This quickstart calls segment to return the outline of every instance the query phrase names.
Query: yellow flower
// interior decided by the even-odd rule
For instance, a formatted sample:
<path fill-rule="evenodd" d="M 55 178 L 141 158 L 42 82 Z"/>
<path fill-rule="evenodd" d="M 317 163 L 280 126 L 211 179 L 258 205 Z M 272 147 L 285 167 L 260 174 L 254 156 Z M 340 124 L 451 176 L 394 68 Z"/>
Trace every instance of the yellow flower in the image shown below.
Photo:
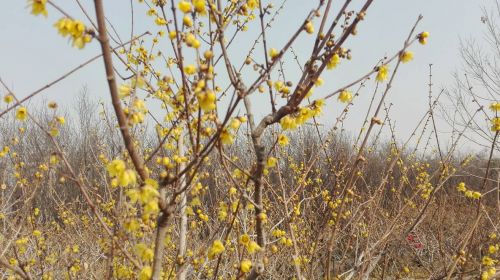
<path fill-rule="evenodd" d="M 72 20 L 68 18 L 62 18 L 58 20 L 54 25 L 58 30 L 59 34 L 64 37 L 65 37 L 70 34 L 73 29 L 73 26 L 74 24 Z"/>
<path fill-rule="evenodd" d="M 287 136 L 283 134 L 280 134 L 278 137 L 278 143 L 280 146 L 284 146 L 289 144 L 289 140 Z"/>
<path fill-rule="evenodd" d="M 143 243 L 138 243 L 134 247 L 136 255 L 141 258 L 141 260 L 149 262 L 153 260 L 154 255 L 154 251 L 145 244 Z"/>
<path fill-rule="evenodd" d="M 212 58 L 213 56 L 213 52 L 210 50 L 208 50 L 203 53 L 205 54 L 203 54 L 205 59 L 208 60 Z"/>
<path fill-rule="evenodd" d="M 233 118 L 235 119 L 232 119 L 230 123 L 230 127 L 235 130 L 236 130 L 240 127 L 241 123 L 241 121 L 237 118 Z"/>
<path fill-rule="evenodd" d="M 41 14 L 45 16 L 49 15 L 48 14 L 46 7 L 47 0 L 29 0 L 32 10 L 31 12 L 33 15 L 37 15 Z"/>
<path fill-rule="evenodd" d="M 136 174 L 134 170 L 129 169 L 127 170 L 126 170 L 118 176 L 118 181 L 120 186 L 127 186 L 131 184 L 135 184 L 136 182 Z"/>
<path fill-rule="evenodd" d="M 425 45 L 427 43 L 427 39 L 429 36 L 429 32 L 425 31 L 426 32 L 423 32 L 418 35 L 418 39 L 420 44 Z"/>
<path fill-rule="evenodd" d="M 77 20 L 73 20 L 72 28 L 71 31 L 71 35 L 75 38 L 81 37 L 84 33 L 86 28 L 85 27 L 85 26 L 81 21 Z"/>
<path fill-rule="evenodd" d="M 152 8 L 148 10 L 147 13 L 148 16 L 152 16 L 157 14 L 156 10 Z"/>
<path fill-rule="evenodd" d="M 335 54 L 334 54 L 327 64 L 327 69 L 329 69 L 330 70 L 335 68 L 340 62 L 340 57 L 337 53 Z"/>
<path fill-rule="evenodd" d="M 212 245 L 208 252 L 208 257 L 209 259 L 213 259 L 218 255 L 225 251 L 225 248 L 223 244 L 220 240 L 215 240 Z"/>
<path fill-rule="evenodd" d="M 121 84 L 119 88 L 119 97 L 122 98 L 129 96 L 131 95 L 132 89 L 129 85 L 125 84 Z"/>
<path fill-rule="evenodd" d="M 257 218 L 261 220 L 263 224 L 266 224 L 268 221 L 267 214 L 265 213 L 261 213 L 257 216 L 259 217 Z"/>
<path fill-rule="evenodd" d="M 5 103 L 8 103 L 6 104 L 13 102 L 14 99 L 12 95 L 10 94 L 6 95 L 5 95 L 3 99 Z"/>
<path fill-rule="evenodd" d="M 319 87 L 320 86 L 324 84 L 323 78 L 322 80 L 319 76 L 315 82 L 315 86 Z"/>
<path fill-rule="evenodd" d="M 491 103 L 489 108 L 494 112 L 496 112 L 500 111 L 500 102 L 493 102 L 495 103 Z"/>
<path fill-rule="evenodd" d="M 271 59 L 274 59 L 278 57 L 279 53 L 279 51 L 274 48 L 271 48 L 269 51 L 269 57 L 270 55 Z"/>
<path fill-rule="evenodd" d="M 192 64 L 188 65 L 184 67 L 184 72 L 188 75 L 192 75 L 196 73 L 196 66 L 195 66 Z"/>
<path fill-rule="evenodd" d="M 482 264 L 486 266 L 492 266 L 496 263 L 498 262 L 498 261 L 491 258 L 492 257 L 484 256 L 482 259 Z"/>
<path fill-rule="evenodd" d="M 239 239 L 239 243 L 242 245 L 247 246 L 251 240 L 248 234 L 245 234 L 241 235 Z"/>
<path fill-rule="evenodd" d="M 376 80 L 381 82 L 386 80 L 387 79 L 389 70 L 387 65 L 383 64 L 385 65 L 380 66 L 378 70 L 378 73 L 376 77 Z"/>
<path fill-rule="evenodd" d="M 188 27 L 192 27 L 193 26 L 193 22 L 191 18 L 192 17 L 190 17 L 187 15 L 186 14 L 183 18 L 183 24 Z"/>
<path fill-rule="evenodd" d="M 195 9 L 196 12 L 202 15 L 205 15 L 206 13 L 206 11 L 205 0 L 194 0 L 193 2 Z"/>
<path fill-rule="evenodd" d="M 406 63 L 412 60 L 414 56 L 413 52 L 409 51 L 403 51 L 405 52 L 401 53 L 400 58 L 403 63 Z"/>
<path fill-rule="evenodd" d="M 489 267 L 488 270 L 484 271 L 481 275 L 481 280 L 486 280 L 490 279 L 495 276 L 496 272 L 496 268 L 494 267 Z"/>
<path fill-rule="evenodd" d="M 226 145 L 232 144 L 234 142 L 234 138 L 232 134 L 226 129 L 223 129 L 220 135 L 221 142 Z"/>
<path fill-rule="evenodd" d="M 196 48 L 196 49 L 200 47 L 201 44 L 199 40 L 198 41 L 194 35 L 195 34 L 189 33 L 188 34 L 185 39 L 187 45 L 190 47 Z"/>
<path fill-rule="evenodd" d="M 216 107 L 216 97 L 215 93 L 211 90 L 209 90 L 205 92 L 201 92 L 197 94 L 197 97 L 200 108 L 205 112 L 209 112 L 215 109 Z"/>
<path fill-rule="evenodd" d="M 140 226 L 139 222 L 135 219 L 132 219 L 124 223 L 124 225 L 123 225 L 126 230 L 130 232 L 134 232 L 138 230 L 140 227 Z"/>
<path fill-rule="evenodd" d="M 65 118 L 62 116 L 57 116 L 56 119 L 57 122 L 62 125 L 65 124 Z"/>
<path fill-rule="evenodd" d="M 464 182 L 460 182 L 457 186 L 457 190 L 461 192 L 463 192 L 467 191 L 466 187 Z"/>
<path fill-rule="evenodd" d="M 146 215 L 155 214 L 159 212 L 159 207 L 157 199 L 154 199 L 148 202 L 144 205 L 144 214 Z"/>
<path fill-rule="evenodd" d="M 125 170 L 126 166 L 124 161 L 117 159 L 116 159 L 107 165 L 107 170 L 110 176 L 112 177 L 116 177 L 123 173 Z"/>
<path fill-rule="evenodd" d="M 84 36 L 76 38 L 73 42 L 73 46 L 79 48 L 79 49 L 83 49 L 87 43 L 89 43 L 92 39 L 92 37 L 90 35 L 86 34 Z"/>
<path fill-rule="evenodd" d="M 153 201 L 159 196 L 159 194 L 158 190 L 154 187 L 148 184 L 146 185 L 145 185 L 141 188 L 139 193 L 138 200 L 145 204 L 146 203 Z"/>
<path fill-rule="evenodd" d="M 54 25 L 58 30 L 59 34 L 64 37 L 71 35 L 72 43 L 73 47 L 77 47 L 80 49 L 84 48 L 84 46 L 92 40 L 92 37 L 86 33 L 86 26 L 81 21 L 68 18 L 60 18 Z"/>
<path fill-rule="evenodd" d="M 337 99 L 343 103 L 346 103 L 351 101 L 352 99 L 352 95 L 349 91 L 345 90 L 342 90 L 339 95 Z"/>
<path fill-rule="evenodd" d="M 250 241 L 246 247 L 249 254 L 254 254 L 256 252 L 261 250 L 262 248 L 254 241 Z"/>
<path fill-rule="evenodd" d="M 482 196 L 483 195 L 479 192 L 473 192 L 472 194 L 472 198 L 475 199 L 480 199 Z"/>
<path fill-rule="evenodd" d="M 16 115 L 16 119 L 20 120 L 21 121 L 25 121 L 27 117 L 27 109 L 25 107 L 21 107 L 17 110 Z"/>
<path fill-rule="evenodd" d="M 246 4 L 248 8 L 252 10 L 256 8 L 258 6 L 259 2 L 258 0 L 247 0 L 247 3 Z"/>
<path fill-rule="evenodd" d="M 275 167 L 278 161 L 275 157 L 269 157 L 266 164 L 268 168 L 269 167 Z"/>
<path fill-rule="evenodd" d="M 155 24 L 160 25 L 158 26 L 166 25 L 167 21 L 163 18 L 161 17 L 157 17 L 155 20 Z"/>
<path fill-rule="evenodd" d="M 295 129 L 297 127 L 297 123 L 296 123 L 295 119 L 288 115 L 287 115 L 280 120 L 280 124 L 283 130 L 291 129 Z"/>
<path fill-rule="evenodd" d="M 14 266 L 18 264 L 18 261 L 14 258 L 10 258 L 9 261 L 10 264 Z"/>
<path fill-rule="evenodd" d="M 304 28 L 305 29 L 307 33 L 311 34 L 314 33 L 314 26 L 310 21 L 308 22 L 307 22 Z"/>
<path fill-rule="evenodd" d="M 175 30 L 173 30 L 169 32 L 169 38 L 172 40 L 176 38 L 177 34 Z"/>
<path fill-rule="evenodd" d="M 192 7 L 190 2 L 186 1 L 185 2 L 184 0 L 179 2 L 178 7 L 183 13 L 187 13 L 191 12 Z"/>
<path fill-rule="evenodd" d="M 500 118 L 496 117 L 494 118 L 492 118 L 491 121 L 492 125 L 491 130 L 497 132 L 495 131 L 500 131 Z"/>
<path fill-rule="evenodd" d="M 276 229 L 272 231 L 272 236 L 278 238 L 284 237 L 286 234 L 286 232 L 282 230 L 278 229 Z"/>
<path fill-rule="evenodd" d="M 150 280 L 152 276 L 152 268 L 149 266 L 144 266 L 140 272 L 139 275 L 139 280 Z"/>
<path fill-rule="evenodd" d="M 240 265 L 240 269 L 243 273 L 247 273 L 250 272 L 250 271 L 252 267 L 252 262 L 250 260 L 246 259 L 245 259 L 241 261 Z"/>
<path fill-rule="evenodd" d="M 499 249 L 499 245 L 490 245 L 488 250 L 490 254 L 492 254 L 496 253 Z"/>

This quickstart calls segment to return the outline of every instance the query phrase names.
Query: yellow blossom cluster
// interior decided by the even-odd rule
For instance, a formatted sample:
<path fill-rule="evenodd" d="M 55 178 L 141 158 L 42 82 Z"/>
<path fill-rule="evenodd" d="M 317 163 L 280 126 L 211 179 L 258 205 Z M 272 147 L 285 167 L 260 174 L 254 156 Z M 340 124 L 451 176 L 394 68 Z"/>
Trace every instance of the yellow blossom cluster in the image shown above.
<path fill-rule="evenodd" d="M 323 99 L 315 100 L 311 105 L 304 107 L 299 108 L 295 113 L 288 115 L 284 116 L 280 121 L 281 128 L 284 130 L 291 130 L 295 129 L 299 126 L 302 125 L 312 118 L 319 116 L 325 103 Z"/>
<path fill-rule="evenodd" d="M 467 188 L 464 182 L 460 182 L 457 186 L 457 190 L 462 193 L 468 198 L 475 199 L 479 199 L 483 196 L 482 195 L 480 192 L 474 191 L 467 189 Z"/>
<path fill-rule="evenodd" d="M 72 45 L 80 49 L 84 48 L 87 43 L 91 42 L 92 38 L 92 32 L 88 29 L 86 27 L 83 22 L 69 18 L 60 18 L 54 25 L 57 29 L 59 34 L 64 37 L 68 37 L 69 36 L 72 41 Z"/>
<path fill-rule="evenodd" d="M 107 165 L 107 170 L 109 174 L 112 179 L 111 184 L 114 187 L 121 186 L 125 187 L 130 185 L 134 185 L 136 182 L 136 175 L 135 171 L 131 169 L 127 169 L 124 160 L 116 159 L 112 161 Z"/>
<path fill-rule="evenodd" d="M 139 188 L 140 189 L 134 188 L 126 190 L 126 194 L 132 203 L 140 202 L 143 208 L 143 220 L 146 220 L 152 216 L 157 214 L 159 211 L 158 199 L 159 197 L 158 187 L 158 183 L 151 179 L 147 179 L 144 185 Z"/>

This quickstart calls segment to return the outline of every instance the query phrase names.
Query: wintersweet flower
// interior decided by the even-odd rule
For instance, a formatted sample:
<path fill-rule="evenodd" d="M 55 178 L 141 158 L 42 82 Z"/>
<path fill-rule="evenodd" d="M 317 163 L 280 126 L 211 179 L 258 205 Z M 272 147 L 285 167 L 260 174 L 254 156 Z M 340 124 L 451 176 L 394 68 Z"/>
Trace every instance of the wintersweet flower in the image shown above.
<path fill-rule="evenodd" d="M 267 161 L 266 166 L 270 168 L 275 167 L 278 161 L 275 157 L 269 157 Z"/>
<path fill-rule="evenodd" d="M 289 144 L 289 140 L 287 136 L 283 134 L 280 134 L 278 137 L 278 144 L 281 146 L 285 146 Z"/>
<path fill-rule="evenodd" d="M 246 246 L 250 243 L 251 240 L 248 234 L 244 234 L 240 236 L 239 241 L 240 244 Z"/>
<path fill-rule="evenodd" d="M 185 2 L 184 0 L 179 2 L 178 7 L 183 13 L 187 13 L 191 12 L 192 8 L 192 6 L 190 2 L 186 1 Z"/>
<path fill-rule="evenodd" d="M 206 11 L 205 0 L 195 0 L 193 1 L 194 7 L 196 12 L 202 15 L 206 15 Z"/>
<path fill-rule="evenodd" d="M 193 26 L 193 22 L 190 16 L 186 15 L 183 18 L 183 24 L 187 27 L 191 27 Z"/>
<path fill-rule="evenodd" d="M 418 38 L 420 44 L 425 45 L 427 43 L 427 39 L 429 36 L 429 32 L 425 31 L 425 32 L 420 33 L 417 38 Z"/>
<path fill-rule="evenodd" d="M 151 279 L 152 275 L 152 268 L 149 266 L 144 266 L 140 272 L 139 275 L 138 279 L 141 280 L 147 280 Z"/>
<path fill-rule="evenodd" d="M 167 21 L 163 18 L 161 17 L 157 17 L 155 20 L 155 24 L 159 25 L 160 26 L 166 25 Z"/>
<path fill-rule="evenodd" d="M 229 145 L 233 143 L 234 141 L 234 137 L 227 129 L 223 129 L 220 135 L 220 137 L 222 144 Z"/>
<path fill-rule="evenodd" d="M 46 7 L 47 0 L 29 0 L 29 3 L 31 6 L 32 11 L 30 12 L 34 15 L 38 15 L 41 14 L 45 16 L 45 18 L 48 14 Z"/>
<path fill-rule="evenodd" d="M 403 51 L 405 52 L 401 53 L 400 58 L 403 63 L 406 63 L 412 60 L 414 56 L 413 52 L 409 51 Z"/>
<path fill-rule="evenodd" d="M 212 245 L 208 252 L 208 257 L 209 259 L 213 259 L 218 255 L 225 251 L 225 248 L 223 244 L 220 240 L 215 240 Z"/>
<path fill-rule="evenodd" d="M 280 124 L 283 130 L 294 129 L 297 127 L 297 123 L 296 123 L 295 119 L 288 115 L 287 115 L 280 120 Z"/>
<path fill-rule="evenodd" d="M 80 49 L 84 48 L 84 46 L 92 40 L 92 36 L 87 32 L 87 29 L 84 23 L 78 20 L 74 20 L 69 18 L 60 18 L 54 25 L 57 29 L 59 34 L 64 37 L 70 36 L 72 41 L 72 45 Z"/>
<path fill-rule="evenodd" d="M 336 67 L 340 62 L 340 57 L 336 52 L 336 55 L 335 53 L 329 61 L 328 61 L 327 65 L 327 69 L 331 70 L 332 69 L 336 68 Z"/>
<path fill-rule="evenodd" d="M 188 65 L 184 67 L 184 72 L 188 75 L 192 75 L 196 73 L 196 66 L 192 64 Z"/>
<path fill-rule="evenodd" d="M 27 109 L 24 107 L 20 107 L 16 112 L 16 119 L 17 119 L 21 121 L 25 121 L 27 117 Z"/>
<path fill-rule="evenodd" d="M 494 102 L 492 103 L 491 103 L 489 107 L 491 111 L 492 110 L 493 112 L 497 112 L 500 111 L 500 102 Z"/>
<path fill-rule="evenodd" d="M 246 247 L 249 254 L 254 254 L 256 252 L 261 250 L 262 248 L 254 241 L 250 241 Z"/>
<path fill-rule="evenodd" d="M 237 118 L 233 118 L 235 119 L 232 119 L 230 123 L 230 127 L 235 130 L 236 130 L 240 127 L 241 123 L 241 121 Z"/>
<path fill-rule="evenodd" d="M 312 22 L 308 21 L 310 22 L 307 22 L 304 28 L 305 29 L 307 33 L 311 34 L 314 33 L 314 24 L 313 26 Z"/>
<path fill-rule="evenodd" d="M 211 90 L 206 91 L 198 93 L 197 96 L 198 102 L 201 109 L 205 112 L 209 112 L 215 109 L 216 107 L 216 97 L 215 93 Z"/>
<path fill-rule="evenodd" d="M 491 131 L 498 132 L 496 131 L 500 131 L 500 119 L 499 117 L 495 117 L 491 119 L 491 125 L 492 123 L 491 130 Z"/>
<path fill-rule="evenodd" d="M 259 3 L 259 1 L 257 0 L 247 0 L 247 3 L 246 4 L 248 8 L 252 10 L 256 8 L 257 8 L 257 7 Z"/>
<path fill-rule="evenodd" d="M 279 53 L 279 51 L 277 49 L 273 48 L 272 47 L 269 51 L 269 55 L 273 60 L 278 57 Z"/>
<path fill-rule="evenodd" d="M 349 91 L 345 90 L 342 90 L 339 95 L 337 99 L 343 103 L 346 103 L 351 101 L 352 99 L 352 95 Z"/>
<path fill-rule="evenodd" d="M 378 70 L 378 73 L 376 77 L 376 80 L 382 82 L 386 80 L 387 80 L 388 75 L 389 71 L 388 66 L 384 64 L 385 65 L 380 66 Z"/>
<path fill-rule="evenodd" d="M 240 269 L 243 273 L 247 273 L 250 272 L 250 271 L 252 267 L 252 262 L 250 260 L 246 259 L 245 259 L 241 261 L 240 265 Z"/>
<path fill-rule="evenodd" d="M 12 95 L 10 94 L 6 95 L 5 95 L 3 99 L 5 103 L 9 104 L 9 103 L 13 102 L 14 99 Z"/>

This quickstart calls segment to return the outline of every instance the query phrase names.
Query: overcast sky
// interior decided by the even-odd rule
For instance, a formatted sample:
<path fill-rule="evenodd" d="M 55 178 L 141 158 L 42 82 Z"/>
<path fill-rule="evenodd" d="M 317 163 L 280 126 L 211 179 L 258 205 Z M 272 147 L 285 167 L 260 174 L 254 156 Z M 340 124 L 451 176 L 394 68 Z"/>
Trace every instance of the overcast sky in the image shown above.
<path fill-rule="evenodd" d="M 492 7 L 493 0 L 375 0 L 365 20 L 359 27 L 359 35 L 347 42 L 346 47 L 352 48 L 353 60 L 322 76 L 327 83 L 315 92 L 320 95 L 336 89 L 366 72 L 384 55 L 390 55 L 400 48 L 419 14 L 424 17 L 417 31 L 430 31 L 429 43 L 425 46 L 416 45 L 412 47 L 415 57 L 414 61 L 403 66 L 394 84 L 389 100 L 395 104 L 392 114 L 401 138 L 405 138 L 427 108 L 428 63 L 433 63 L 435 91 L 453 84 L 452 72 L 462 69 L 459 55 L 459 38 L 472 38 L 481 43 L 485 26 L 481 23 L 482 7 Z M 27 7 L 27 2 L 20 0 L 1 0 L 3 4 L 0 10 L 0 75 L 21 98 L 53 80 L 77 65 L 100 52 L 96 40 L 82 51 L 72 48 L 66 39 L 59 36 L 52 25 L 61 16 L 49 8 L 49 18 L 31 16 Z M 101 61 L 97 61 L 43 93 L 43 99 L 57 100 L 64 105 L 69 105 L 85 84 L 92 98 L 108 100 L 107 86 Z M 281 12 L 268 35 L 270 46 L 282 47 L 288 37 L 303 20 L 316 1 L 288 0 L 285 9 Z M 106 0 L 106 9 L 109 19 L 124 38 L 130 35 L 129 1 L 117 0 Z M 374 86 L 370 83 L 355 107 L 352 115 L 346 123 L 346 128 L 358 128 Z M 146 21 L 144 14 L 146 9 L 136 4 L 136 35 L 148 30 L 157 31 L 157 27 Z M 322 119 L 330 124 L 337 116 L 341 107 L 333 99 L 328 105 Z M 54 0 L 74 17 L 84 19 L 75 2 L 67 0 Z M 305 35 L 295 47 L 302 62 L 309 53 L 311 41 Z M 243 40 L 235 43 L 230 50 L 231 56 L 242 58 L 248 49 L 247 43 Z M 268 113 L 265 106 L 255 106 L 262 109 L 257 112 L 258 117 Z M 288 61 L 292 78 L 299 72 L 292 67 L 293 61 Z M 85 0 L 81 2 L 92 11 L 92 1 Z M 440 133 L 446 135 L 447 127 L 440 124 Z M 364 1 L 354 0 L 355 8 Z M 35 98 L 30 104 L 38 103 L 41 98 Z M 251 28 L 259 28 L 256 21 Z M 340 1 L 332 1 L 336 6 Z M 282 1 L 273 1 L 278 5 Z"/>

